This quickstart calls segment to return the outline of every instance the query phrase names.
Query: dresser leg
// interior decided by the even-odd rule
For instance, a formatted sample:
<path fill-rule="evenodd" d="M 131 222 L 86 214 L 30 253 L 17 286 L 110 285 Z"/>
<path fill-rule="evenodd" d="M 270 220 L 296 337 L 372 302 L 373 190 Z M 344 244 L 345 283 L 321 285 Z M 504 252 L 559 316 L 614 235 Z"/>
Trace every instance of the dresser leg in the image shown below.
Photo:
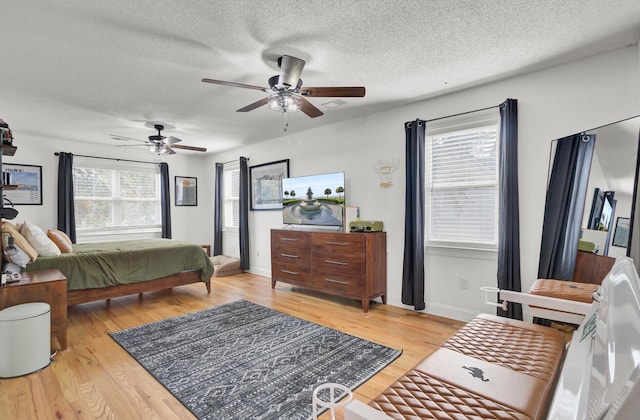
<path fill-rule="evenodd" d="M 386 295 L 381 295 L 382 303 L 385 304 L 387 303 Z"/>
<path fill-rule="evenodd" d="M 370 301 L 367 297 L 366 299 L 362 299 L 362 304 L 363 312 L 367 313 L 369 309 L 369 305 Z"/>
<path fill-rule="evenodd" d="M 274 279 L 272 279 L 271 283 L 273 284 L 271 285 L 272 289 L 274 289 L 276 285 L 276 280 Z"/>

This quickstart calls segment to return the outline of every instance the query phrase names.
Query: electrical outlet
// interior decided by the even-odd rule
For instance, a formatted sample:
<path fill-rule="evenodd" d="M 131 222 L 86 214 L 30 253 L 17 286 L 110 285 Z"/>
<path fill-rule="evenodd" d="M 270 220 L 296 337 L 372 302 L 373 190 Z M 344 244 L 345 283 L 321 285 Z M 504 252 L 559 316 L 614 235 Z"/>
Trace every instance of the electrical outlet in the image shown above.
<path fill-rule="evenodd" d="M 464 277 L 465 276 L 460 276 L 459 279 L 459 285 L 460 289 L 468 289 L 469 287 L 469 282 L 468 278 Z"/>

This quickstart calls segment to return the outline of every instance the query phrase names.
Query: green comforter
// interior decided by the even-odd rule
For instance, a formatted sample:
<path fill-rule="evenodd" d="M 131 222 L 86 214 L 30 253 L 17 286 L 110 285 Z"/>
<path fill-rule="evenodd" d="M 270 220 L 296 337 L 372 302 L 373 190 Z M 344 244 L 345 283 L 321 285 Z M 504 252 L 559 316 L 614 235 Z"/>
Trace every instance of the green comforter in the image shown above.
<path fill-rule="evenodd" d="M 33 271 L 47 269 L 58 269 L 67 277 L 67 290 L 78 290 L 105 287 L 115 285 L 133 283 L 155 279 L 185 271 L 199 270 L 201 281 L 208 281 L 213 273 L 213 265 L 203 249 L 199 245 L 168 239 L 147 239 L 89 244 L 73 244 L 73 253 L 67 253 L 54 257 L 38 257 L 35 262 L 27 265 L 25 271 Z"/>

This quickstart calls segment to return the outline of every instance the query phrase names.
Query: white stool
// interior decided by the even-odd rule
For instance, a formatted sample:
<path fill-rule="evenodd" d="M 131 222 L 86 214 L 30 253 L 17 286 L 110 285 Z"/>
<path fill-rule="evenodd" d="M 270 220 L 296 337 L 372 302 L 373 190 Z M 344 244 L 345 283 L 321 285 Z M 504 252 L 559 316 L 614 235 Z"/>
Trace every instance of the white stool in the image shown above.
<path fill-rule="evenodd" d="M 34 302 L 12 306 L 0 311 L 0 378 L 10 378 L 25 375 L 46 367 L 50 362 L 50 307 L 47 303 L 39 302 Z"/>
<path fill-rule="evenodd" d="M 313 404 L 313 419 L 318 419 L 318 406 L 330 410 L 331 419 L 335 420 L 335 408 L 343 407 L 350 402 L 353 398 L 351 390 L 343 385 L 334 383 L 328 383 L 318 386 L 313 392 L 312 400 Z M 338 393 L 336 391 L 340 392 L 340 390 L 343 394 L 340 398 L 346 397 L 344 401 L 340 402 L 336 401 Z M 323 391 L 329 395 L 322 395 L 327 398 L 329 399 L 327 400 L 322 399 L 319 395 Z"/>

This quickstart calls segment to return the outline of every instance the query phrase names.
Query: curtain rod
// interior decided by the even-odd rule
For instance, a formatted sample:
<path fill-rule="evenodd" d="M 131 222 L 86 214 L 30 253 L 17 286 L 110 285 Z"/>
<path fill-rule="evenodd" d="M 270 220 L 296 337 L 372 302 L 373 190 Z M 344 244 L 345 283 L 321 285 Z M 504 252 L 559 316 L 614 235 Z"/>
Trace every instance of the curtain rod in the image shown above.
<path fill-rule="evenodd" d="M 498 108 L 504 106 L 504 103 L 501 103 L 501 104 L 473 110 L 450 115 L 436 118 L 430 119 L 423 121 L 426 123 L 440 120 L 455 117 L 464 115 L 472 113 L 479 112 L 495 108 Z"/>
<path fill-rule="evenodd" d="M 230 160 L 231 161 L 219 162 L 215 162 L 223 165 L 227 164 L 237 162 L 240 160 L 240 156 L 238 159 Z M 251 159 L 247 157 L 246 160 L 248 161 Z"/>
<path fill-rule="evenodd" d="M 90 158 L 119 161 L 138 163 L 157 165 L 161 164 L 158 162 L 150 162 L 134 160 L 124 159 L 115 158 L 103 157 L 84 155 L 76 154 L 74 156 L 89 158 Z M 60 156 L 58 155 L 62 152 L 55 152 L 54 155 L 56 156 Z"/>

